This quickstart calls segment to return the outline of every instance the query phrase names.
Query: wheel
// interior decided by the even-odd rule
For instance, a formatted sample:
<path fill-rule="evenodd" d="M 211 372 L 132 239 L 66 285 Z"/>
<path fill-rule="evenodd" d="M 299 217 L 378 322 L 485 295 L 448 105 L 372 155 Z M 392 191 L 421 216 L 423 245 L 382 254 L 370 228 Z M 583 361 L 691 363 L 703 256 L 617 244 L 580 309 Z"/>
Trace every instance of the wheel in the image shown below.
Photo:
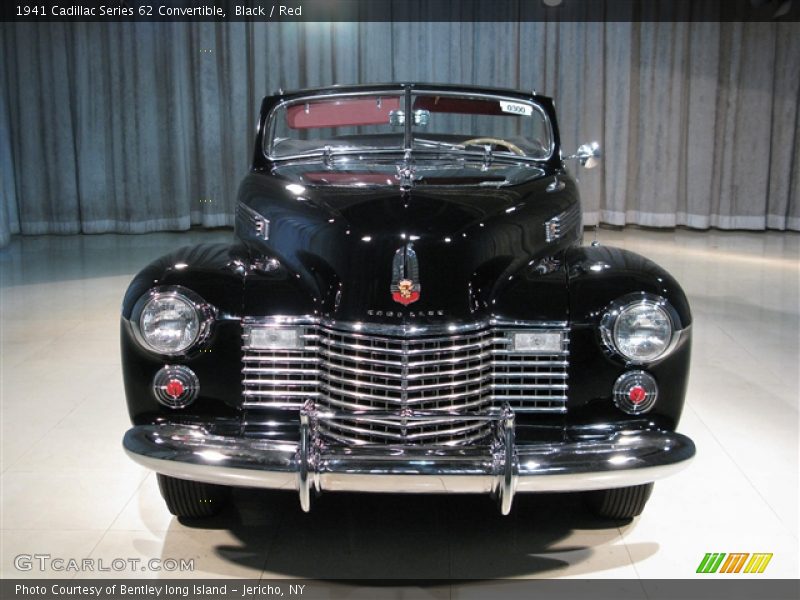
<path fill-rule="evenodd" d="M 179 479 L 157 473 L 157 478 L 160 492 L 170 512 L 174 515 L 180 517 L 196 518 L 209 517 L 215 515 L 227 504 L 230 494 L 230 488 L 223 486 Z"/>
<path fill-rule="evenodd" d="M 652 492 L 654 484 L 649 483 L 637 486 L 593 491 L 586 494 L 586 502 L 591 512 L 600 517 L 612 519 L 629 519 L 641 514 Z"/>

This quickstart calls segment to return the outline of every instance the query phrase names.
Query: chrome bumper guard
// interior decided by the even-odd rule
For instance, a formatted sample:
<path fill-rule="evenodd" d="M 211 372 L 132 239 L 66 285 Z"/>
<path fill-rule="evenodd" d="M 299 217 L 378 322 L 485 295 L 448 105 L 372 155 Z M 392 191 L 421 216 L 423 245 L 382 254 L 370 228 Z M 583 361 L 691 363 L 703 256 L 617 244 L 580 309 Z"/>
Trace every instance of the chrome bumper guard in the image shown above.
<path fill-rule="evenodd" d="M 495 496 L 504 515 L 509 513 L 516 492 L 582 491 L 639 485 L 668 476 L 682 469 L 694 455 L 695 447 L 690 438 L 673 432 L 645 430 L 615 432 L 604 437 L 570 442 L 515 444 L 514 411 L 499 409 L 473 416 L 458 415 L 459 420 L 480 419 L 493 421 L 495 434 L 491 444 L 481 446 L 421 447 L 392 445 L 343 447 L 325 444 L 315 432 L 316 421 L 359 417 L 378 421 L 382 416 L 372 411 L 368 414 L 321 412 L 308 405 L 301 412 L 300 439 L 296 444 L 241 437 L 212 435 L 201 427 L 169 424 L 135 426 L 126 433 L 123 444 L 128 455 L 136 462 L 159 473 L 178 478 L 231 486 L 297 490 L 303 511 L 310 511 L 312 490 L 406 493 L 487 493 Z M 415 412 L 407 415 L 408 420 L 452 419 L 453 415 Z M 395 413 L 384 418 L 398 418 Z"/>

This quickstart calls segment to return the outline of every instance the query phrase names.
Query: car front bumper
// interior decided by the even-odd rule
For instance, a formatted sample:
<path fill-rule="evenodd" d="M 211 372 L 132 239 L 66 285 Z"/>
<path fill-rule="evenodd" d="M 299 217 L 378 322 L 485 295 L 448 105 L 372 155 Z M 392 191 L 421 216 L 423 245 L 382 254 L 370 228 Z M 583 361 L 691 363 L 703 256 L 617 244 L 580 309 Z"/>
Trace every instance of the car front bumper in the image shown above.
<path fill-rule="evenodd" d="M 689 438 L 674 432 L 655 430 L 616 431 L 575 441 L 515 444 L 513 414 L 506 412 L 492 417 L 497 428 L 493 443 L 481 446 L 443 447 L 376 446 L 344 447 L 324 444 L 316 437 L 312 419 L 305 415 L 301 417 L 300 439 L 295 443 L 211 434 L 202 427 L 170 424 L 134 426 L 125 434 L 123 445 L 128 455 L 136 462 L 159 473 L 178 478 L 231 486 L 298 490 L 303 510 L 310 510 L 311 490 L 405 493 L 488 493 L 498 498 L 502 513 L 508 515 L 515 492 L 581 491 L 640 485 L 668 476 L 684 468 L 695 454 L 695 446 Z M 337 418 L 333 415 L 316 415 L 328 418 Z"/>

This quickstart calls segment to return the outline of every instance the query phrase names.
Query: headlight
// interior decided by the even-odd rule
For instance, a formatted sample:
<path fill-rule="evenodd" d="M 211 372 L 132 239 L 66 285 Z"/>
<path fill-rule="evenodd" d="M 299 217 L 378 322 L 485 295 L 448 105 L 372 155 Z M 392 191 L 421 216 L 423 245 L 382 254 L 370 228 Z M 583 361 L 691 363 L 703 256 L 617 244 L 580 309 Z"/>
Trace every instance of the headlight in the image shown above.
<path fill-rule="evenodd" d="M 187 289 L 176 288 L 156 288 L 148 292 L 137 302 L 132 317 L 137 339 L 147 348 L 159 354 L 174 356 L 184 353 L 208 333 L 213 314 L 211 307 L 195 294 Z"/>
<path fill-rule="evenodd" d="M 665 299 L 656 296 L 642 295 L 625 303 L 621 301 L 608 309 L 601 322 L 601 332 L 604 341 L 609 348 L 632 363 L 638 364 L 652 362 L 666 355 L 672 348 L 676 339 L 675 322 L 673 311 Z"/>

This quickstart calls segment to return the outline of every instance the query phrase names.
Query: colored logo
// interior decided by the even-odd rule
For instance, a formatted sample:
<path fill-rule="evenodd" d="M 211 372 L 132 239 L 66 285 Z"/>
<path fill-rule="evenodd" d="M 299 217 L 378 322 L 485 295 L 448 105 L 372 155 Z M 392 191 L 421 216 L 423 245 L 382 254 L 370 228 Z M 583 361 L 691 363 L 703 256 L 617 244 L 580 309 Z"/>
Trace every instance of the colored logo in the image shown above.
<path fill-rule="evenodd" d="M 763 573 L 773 556 L 773 553 L 756 553 L 752 554 L 748 553 L 706 553 L 696 570 L 697 573 L 711 574 L 718 573 L 745 573 L 758 574 Z"/>
<path fill-rule="evenodd" d="M 390 289 L 394 301 L 403 305 L 408 305 L 419 300 L 421 295 L 421 286 L 419 282 L 419 269 L 417 257 L 412 244 L 407 244 L 396 251 L 393 259 L 392 274 L 392 283 Z"/>

